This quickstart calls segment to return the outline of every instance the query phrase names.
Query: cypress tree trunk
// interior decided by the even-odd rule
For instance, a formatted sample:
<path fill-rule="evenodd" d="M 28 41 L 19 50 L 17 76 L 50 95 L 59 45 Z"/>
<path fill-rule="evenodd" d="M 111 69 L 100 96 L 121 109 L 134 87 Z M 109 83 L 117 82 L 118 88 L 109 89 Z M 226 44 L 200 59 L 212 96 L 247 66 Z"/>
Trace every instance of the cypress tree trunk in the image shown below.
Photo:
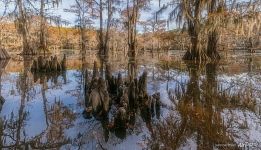
<path fill-rule="evenodd" d="M 208 36 L 208 40 L 207 51 L 207 55 L 210 59 L 215 60 L 219 60 L 220 58 L 220 56 L 217 50 L 218 38 L 218 34 L 216 30 L 211 32 L 210 32 Z"/>
<path fill-rule="evenodd" d="M 183 57 L 184 60 L 190 60 L 199 61 L 199 62 L 208 60 L 208 56 L 206 54 L 205 50 L 200 48 L 199 43 L 200 42 L 199 39 L 199 32 L 195 31 L 192 31 L 194 32 L 190 33 L 191 45 L 192 45 L 190 49 L 188 50 L 187 51 Z M 196 27 L 191 27 L 193 28 L 190 30 L 198 30 L 194 28 Z"/>
<path fill-rule="evenodd" d="M 127 2 L 127 6 L 128 24 L 128 47 L 129 51 L 128 52 L 129 60 L 128 69 L 130 80 L 133 80 L 136 75 L 136 64 L 135 66 L 136 60 L 136 54 L 137 40 L 136 35 L 137 35 L 136 31 L 137 21 L 138 15 L 137 17 L 139 10 L 138 5 L 138 1 L 136 0 L 133 1 L 133 6 L 131 11 L 129 5 L 129 0 Z"/>
<path fill-rule="evenodd" d="M 45 1 L 46 0 L 41 0 L 40 13 L 41 20 L 40 23 L 40 44 L 39 49 L 44 51 L 44 55 L 45 55 L 47 48 L 46 32 L 46 26 L 45 24 L 46 22 L 44 14 L 45 4 L 44 5 Z"/>
<path fill-rule="evenodd" d="M 4 104 L 5 100 L 2 96 L 1 89 L 2 91 L 2 74 L 5 68 L 8 63 L 8 59 L 7 61 L 5 60 L 1 61 L 0 62 L 0 112 L 1 112 L 3 104 Z M 0 128 L 1 126 L 1 119 L 0 121 Z M 1 130 L 0 132 L 0 137 L 1 135 Z"/>
<path fill-rule="evenodd" d="M 26 13 L 23 7 L 23 0 L 17 0 L 18 9 L 19 13 L 18 18 L 18 28 L 19 32 L 22 36 L 23 46 L 23 50 L 22 54 L 25 55 L 35 55 L 35 53 L 33 49 L 29 46 L 28 35 L 29 37 L 27 23 Z"/>
<path fill-rule="evenodd" d="M 208 34 L 207 52 L 207 56 L 212 60 L 219 60 L 220 58 L 220 56 L 217 51 L 217 47 L 219 38 L 218 29 L 220 27 L 215 27 L 215 29 Z M 215 0 L 212 0 L 210 6 L 209 10 L 208 11 L 209 14 L 213 14 L 213 13 L 217 12 L 217 9 L 219 6 Z M 215 18 L 211 17 L 210 18 L 210 22 L 214 22 Z"/>
<path fill-rule="evenodd" d="M 181 99 L 184 100 L 184 104 L 194 104 L 189 108 L 187 109 L 192 110 L 198 109 L 196 108 L 199 107 L 201 99 L 200 82 L 200 75 L 202 70 L 201 69 L 201 64 L 197 63 L 193 63 L 189 62 L 190 63 L 186 63 L 187 67 L 189 71 L 189 79 L 187 85 L 187 87 L 183 96 L 181 96 Z"/>
<path fill-rule="evenodd" d="M 192 46 L 191 47 L 185 54 L 183 58 L 185 60 L 192 60 L 201 62 L 202 61 L 206 61 L 208 58 L 204 49 L 201 49 L 199 43 L 200 45 L 200 27 L 201 29 L 200 20 L 200 1 L 197 1 L 197 3 L 195 3 L 195 8 L 193 13 L 194 15 L 194 19 L 188 18 L 187 17 L 188 27 L 188 31 L 191 41 Z"/>
<path fill-rule="evenodd" d="M 85 33 L 85 27 L 82 26 L 80 30 L 81 34 L 81 53 L 84 57 L 86 54 L 86 47 L 87 49 L 86 42 L 86 38 L 87 40 Z"/>
<path fill-rule="evenodd" d="M 106 59 L 108 59 L 109 51 L 110 47 L 109 45 L 110 35 L 109 33 L 111 25 L 109 24 L 111 24 L 112 14 L 112 2 L 113 1 L 109 0 L 107 2 L 107 11 L 108 9 L 107 13 L 108 17 L 107 15 L 107 25 L 105 38 L 104 43 L 104 54 Z"/>
<path fill-rule="evenodd" d="M 103 36 L 104 38 L 103 31 L 103 5 L 102 7 L 103 0 L 100 0 L 100 6 L 99 10 L 100 16 L 100 24 L 99 39 L 99 54 L 101 55 L 105 55 L 104 47 L 104 43 Z"/>

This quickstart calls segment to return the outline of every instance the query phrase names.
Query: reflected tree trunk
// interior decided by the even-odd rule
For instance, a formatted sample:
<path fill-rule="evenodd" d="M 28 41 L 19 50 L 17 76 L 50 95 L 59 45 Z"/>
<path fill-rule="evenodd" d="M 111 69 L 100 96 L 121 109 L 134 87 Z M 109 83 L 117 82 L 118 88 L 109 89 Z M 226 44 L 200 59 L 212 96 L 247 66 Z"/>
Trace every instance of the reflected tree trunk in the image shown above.
<path fill-rule="evenodd" d="M 43 103 L 43 107 L 45 115 L 45 119 L 47 127 L 48 129 L 49 125 L 48 116 L 47 104 L 48 100 L 45 93 L 46 89 L 46 87 L 48 87 L 46 79 L 46 77 L 44 77 L 44 81 L 43 81 L 41 93 L 42 93 Z"/>
<path fill-rule="evenodd" d="M 0 111 L 1 113 L 2 105 L 3 105 L 5 101 L 4 97 L 2 97 L 2 92 L 1 94 L 2 90 L 2 76 L 5 69 L 9 61 L 10 60 L 1 60 L 0 63 Z"/>
<path fill-rule="evenodd" d="M 196 107 L 198 102 L 200 102 L 200 93 L 199 80 L 200 72 L 198 64 L 189 64 L 188 66 L 190 78 L 188 83 L 187 86 L 187 92 L 186 92 L 184 100 L 187 101 L 191 101 L 191 103 L 193 103 L 192 107 Z"/>
<path fill-rule="evenodd" d="M 219 120 L 220 118 L 219 117 L 217 121 L 215 117 L 216 116 L 220 116 L 217 111 L 217 114 L 213 108 L 214 107 L 215 107 L 214 101 L 217 97 L 217 89 L 216 72 L 217 64 L 215 63 L 208 63 L 210 64 L 206 64 L 206 80 L 205 90 L 203 95 L 205 99 L 203 106 L 203 109 L 205 106 L 205 110 L 206 112 L 204 117 L 205 119 L 207 125 L 208 123 L 208 127 L 205 129 L 209 131 L 202 131 L 202 129 L 198 131 L 201 135 L 205 135 L 202 137 L 198 137 L 198 139 L 201 143 L 198 144 L 198 148 L 200 149 L 206 147 L 210 148 L 214 146 L 216 144 L 212 136 L 213 135 L 205 134 L 203 133 L 205 132 L 209 132 L 213 134 L 214 135 L 218 133 L 221 128 L 219 126 L 221 120 Z"/>
<path fill-rule="evenodd" d="M 3 60 L 1 61 L 0 59 L 0 113 L 2 109 L 2 105 L 3 106 L 5 101 L 4 96 L 3 98 L 1 91 L 2 93 L 2 76 L 5 69 L 9 61 L 10 60 Z M 1 124 L 1 119 L 0 122 Z"/>
<path fill-rule="evenodd" d="M 25 111 L 25 109 L 26 101 L 28 100 L 29 82 L 28 77 L 28 73 L 30 69 L 30 61 L 28 59 L 24 58 L 24 71 L 22 75 L 21 73 L 20 80 L 20 87 L 21 93 L 20 106 L 18 112 L 17 128 L 16 131 L 16 141 L 15 143 L 16 147 L 20 147 L 23 141 L 21 139 L 22 129 L 24 125 L 25 120 L 27 115 Z"/>
<path fill-rule="evenodd" d="M 26 93 L 27 92 L 23 91 L 22 92 L 21 98 L 20 105 L 18 112 L 18 121 L 17 126 L 16 137 L 16 141 L 15 145 L 18 147 L 20 146 L 22 141 L 21 138 L 22 131 L 21 131 L 24 124 L 25 118 L 26 118 L 26 114 L 24 110 L 25 109 Z"/>

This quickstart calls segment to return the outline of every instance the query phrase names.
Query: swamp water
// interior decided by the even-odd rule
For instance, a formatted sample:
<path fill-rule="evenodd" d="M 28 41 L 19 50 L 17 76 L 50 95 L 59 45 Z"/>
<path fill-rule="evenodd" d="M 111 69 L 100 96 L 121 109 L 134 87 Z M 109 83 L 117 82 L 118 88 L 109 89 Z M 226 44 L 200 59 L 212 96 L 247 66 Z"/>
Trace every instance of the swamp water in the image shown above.
<path fill-rule="evenodd" d="M 106 121 L 93 118 L 85 119 L 82 114 L 84 108 L 84 80 L 83 73 L 86 68 L 91 72 L 96 55 L 90 52 L 84 59 L 80 56 L 68 56 L 67 65 L 67 71 L 60 74 L 41 74 L 35 77 L 30 71 L 30 66 L 33 58 L 14 58 L 8 61 L 1 61 L 0 80 L 0 147 L 4 149 L 17 149 L 22 148 L 39 149 L 162 149 L 238 149 L 244 145 L 257 150 L 261 146 L 261 54 L 257 52 L 254 56 L 243 52 L 237 53 L 231 52 L 221 62 L 196 65 L 189 62 L 182 62 L 178 56 L 183 55 L 175 51 L 171 53 L 153 53 L 146 52 L 137 56 L 137 73 L 139 77 L 146 70 L 148 74 L 147 88 L 149 96 L 160 91 L 161 99 L 160 108 L 155 112 L 151 112 L 149 119 L 144 116 L 142 110 L 137 110 L 133 126 L 128 128 L 124 132 L 112 131 L 106 129 L 111 119 Z M 127 57 L 112 55 L 109 63 L 115 76 L 120 72 L 123 76 L 127 76 Z M 114 113 L 110 113 L 110 119 Z"/>

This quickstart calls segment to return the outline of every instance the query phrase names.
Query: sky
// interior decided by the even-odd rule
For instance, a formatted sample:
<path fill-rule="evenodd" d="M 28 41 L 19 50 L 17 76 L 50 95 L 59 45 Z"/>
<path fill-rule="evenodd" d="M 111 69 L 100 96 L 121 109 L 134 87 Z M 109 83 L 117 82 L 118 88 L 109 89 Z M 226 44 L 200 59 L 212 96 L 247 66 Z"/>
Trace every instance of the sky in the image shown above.
<path fill-rule="evenodd" d="M 61 16 L 61 18 L 69 22 L 71 27 L 75 25 L 75 22 L 76 18 L 75 14 L 67 12 L 64 12 L 64 9 L 68 9 L 69 7 L 75 3 L 75 0 L 62 0 L 62 2 L 59 6 L 59 7 L 52 10 L 52 13 L 55 15 Z M 153 13 L 160 9 L 159 6 L 159 0 L 151 0 L 150 4 L 150 8 L 152 8 L 148 11 L 142 11 L 140 14 L 140 20 L 143 21 L 147 20 L 153 17 Z M 159 19 L 163 19 L 167 20 L 168 19 L 168 15 L 171 9 L 173 10 L 174 9 L 170 7 L 160 16 L 161 18 Z M 0 17 L 1 19 L 1 14 L 3 14 L 4 6 L 2 2 L 2 0 L 0 0 Z M 161 6 L 171 1 L 172 0 L 161 0 Z M 175 23 L 171 22 L 173 23 L 170 23 L 169 29 L 171 29 L 175 28 Z M 99 22 L 96 19 L 94 26 L 97 27 L 98 27 Z M 238 2 L 247 2 L 250 0 L 238 0 Z M 10 9 L 11 11 L 14 7 L 14 5 L 12 5 L 11 4 Z M 40 5 L 38 3 L 36 7 L 35 5 L 34 7 L 39 8 Z M 114 15 L 114 17 L 117 17 L 117 15 Z M 125 1 L 127 0 L 123 0 L 121 1 Z M 125 7 L 127 6 L 122 6 Z M 124 5 L 126 5 L 125 3 Z M 140 28 L 139 30 L 141 30 Z"/>
<path fill-rule="evenodd" d="M 72 21 L 75 20 L 75 15 L 70 13 L 64 12 L 63 10 L 70 7 L 70 6 L 74 4 L 75 1 L 73 0 L 63 0 L 61 4 L 57 10 L 57 14 L 61 15 L 64 19 Z M 159 7 L 158 0 L 152 0 L 150 4 L 151 4 L 151 11 L 148 11 L 144 12 L 144 10 L 141 14 L 141 19 L 145 19 L 150 17 L 153 15 L 150 13 L 154 12 L 159 9 Z M 167 2 L 170 0 L 161 0 L 162 2 L 162 4 Z"/>
<path fill-rule="evenodd" d="M 63 0 L 60 6 L 55 10 L 55 14 L 59 15 L 64 19 L 70 22 L 70 26 L 74 26 L 75 24 L 76 17 L 75 14 L 67 12 L 64 12 L 64 8 L 65 9 L 71 8 L 69 7 L 75 3 L 75 1 L 73 0 Z M 143 11 L 139 14 L 141 15 L 140 18 L 141 21 L 144 21 L 153 17 L 153 13 L 155 13 L 155 11 L 159 10 L 159 5 L 158 0 L 151 0 L 150 5 L 150 10 Z M 168 15 L 169 10 L 166 10 L 165 15 L 161 15 L 162 20 L 163 19 L 167 19 L 168 17 L 167 13 Z M 163 2 L 161 2 L 162 4 L 166 3 L 171 0 L 160 0 Z M 95 21 L 95 22 L 94 26 L 98 26 L 99 21 Z M 116 16 L 114 15 L 114 17 L 118 17 Z M 125 7 L 124 5 L 123 7 Z M 142 30 L 141 28 L 140 30 Z"/>
<path fill-rule="evenodd" d="M 61 16 L 62 19 L 67 21 L 71 24 L 67 25 L 73 27 L 75 24 L 76 17 L 75 14 L 67 12 L 64 12 L 64 9 L 67 9 L 75 3 L 75 0 L 63 0 L 61 4 L 56 8 L 51 10 L 51 13 L 57 16 Z M 150 10 L 142 11 L 140 14 L 140 20 L 143 21 L 147 20 L 153 17 L 153 13 L 155 13 L 158 9 L 159 11 L 159 5 L 158 1 L 160 0 L 151 0 L 150 5 Z M 167 9 L 166 12 L 165 11 L 164 15 L 161 15 L 161 19 L 167 19 L 168 17 L 168 15 L 167 15 L 169 11 Z M 4 7 L 3 3 L 1 3 L 1 0 L 0 1 L 0 15 L 3 13 Z M 167 3 L 167 2 L 171 0 L 161 0 L 161 4 Z M 96 20 L 93 26 L 98 27 L 99 22 Z M 14 9 L 14 5 L 11 5 L 10 8 L 10 10 Z M 34 6 L 34 7 L 39 8 L 39 7 L 41 5 L 37 4 L 39 6 Z M 118 17 L 120 15 L 114 15 L 114 17 Z M 139 26 L 139 30 L 142 30 L 141 26 L 140 28 Z M 125 7 L 124 5 L 123 7 Z"/>

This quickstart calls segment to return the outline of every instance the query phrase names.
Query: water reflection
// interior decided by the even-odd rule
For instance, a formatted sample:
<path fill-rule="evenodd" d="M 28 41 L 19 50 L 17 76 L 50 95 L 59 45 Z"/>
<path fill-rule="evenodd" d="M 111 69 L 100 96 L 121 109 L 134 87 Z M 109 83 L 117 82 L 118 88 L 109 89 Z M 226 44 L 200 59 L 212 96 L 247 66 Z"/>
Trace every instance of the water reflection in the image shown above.
<path fill-rule="evenodd" d="M 256 142 L 261 138 L 260 111 L 261 88 L 260 67 L 260 56 L 247 56 L 239 54 L 221 62 L 202 64 L 184 63 L 178 59 L 174 60 L 170 54 L 162 53 L 153 54 L 146 52 L 138 57 L 136 62 L 130 64 L 127 58 L 115 53 L 109 60 L 99 58 L 94 53 L 88 52 L 87 56 L 69 56 L 67 63 L 68 71 L 57 74 L 34 74 L 30 72 L 31 58 L 23 59 L 26 61 L 16 61 L 12 60 L 4 66 L 5 70 L 0 72 L 0 96 L 5 99 L 0 116 L 2 121 L 0 125 L 1 147 L 8 149 L 30 148 L 35 149 L 141 149 L 213 149 L 217 144 L 228 143 L 233 144 L 243 142 Z M 94 59 L 97 63 L 99 75 L 107 79 L 118 78 L 118 73 L 122 73 L 122 78 L 130 80 L 137 78 L 146 70 L 148 74 L 148 83 L 146 89 L 149 95 L 155 99 L 160 95 L 160 101 L 145 103 L 154 109 L 149 110 L 141 105 L 132 114 L 126 127 L 121 130 L 112 127 L 113 118 L 116 114 L 118 105 L 112 104 L 108 117 L 85 119 L 82 114 L 86 105 L 84 99 L 88 100 L 88 95 L 84 95 L 90 84 Z M 110 93 L 117 93 L 117 87 L 112 87 Z M 230 147 L 235 150 L 238 147 Z"/>
<path fill-rule="evenodd" d="M 28 75 L 28 65 L 27 61 L 24 61 L 24 73 L 19 75 L 19 79 L 17 81 L 17 92 L 18 90 L 21 97 L 20 105 L 18 106 L 18 110 L 17 115 L 13 115 L 16 113 L 13 111 L 12 110 L 11 115 L 9 120 L 4 119 L 2 120 L 3 124 L 3 131 L 7 131 L 5 132 L 3 132 L 3 138 L 2 138 L 3 148 L 12 148 L 24 146 L 25 145 L 21 142 L 25 140 L 24 136 L 26 136 L 23 127 L 25 123 L 25 119 L 26 120 L 29 113 L 24 110 L 27 96 L 28 96 L 29 82 L 27 79 Z M 5 146 L 5 142 L 8 141 L 8 146 Z"/>
<path fill-rule="evenodd" d="M 6 67 L 9 61 L 10 60 L 1 60 L 0 63 L 0 113 L 2 108 L 2 107 L 5 101 L 4 97 L 2 97 L 2 83 L 1 85 L 2 81 L 2 75 L 5 70 Z"/>
<path fill-rule="evenodd" d="M 170 100 L 175 104 L 175 114 L 171 114 L 164 120 L 157 124 L 155 128 L 157 132 L 152 137 L 151 141 L 156 141 L 150 146 L 154 149 L 176 149 L 194 146 L 195 149 L 211 149 L 215 148 L 222 149 L 239 149 L 239 141 L 244 142 L 250 142 L 247 140 L 238 140 L 238 134 L 231 130 L 231 128 L 235 128 L 232 130 L 241 130 L 234 127 L 235 122 L 241 122 L 243 118 L 236 118 L 238 112 L 232 112 L 235 111 L 243 111 L 243 113 L 255 112 L 254 107 L 258 102 L 253 93 L 253 87 L 239 87 L 242 89 L 233 88 L 239 84 L 234 79 L 229 87 L 225 86 L 222 82 L 218 81 L 218 61 L 217 63 L 199 64 L 187 63 L 187 67 L 189 72 L 189 80 L 184 84 L 178 84 L 175 90 L 169 91 Z M 244 120 L 240 128 L 246 129 L 250 128 L 248 124 L 249 120 Z M 223 113 L 227 110 L 231 113 L 232 117 L 228 118 Z M 260 122 L 255 125 L 260 129 Z M 257 144 L 259 141 L 256 139 L 253 141 Z M 256 115 L 257 118 L 261 116 Z M 248 71 L 252 72 L 252 69 Z M 256 146 L 251 148 L 257 148 Z M 177 113 L 180 115 L 175 115 Z M 250 134 L 249 136 L 254 136 Z M 193 143 L 195 144 L 187 145 Z"/>

